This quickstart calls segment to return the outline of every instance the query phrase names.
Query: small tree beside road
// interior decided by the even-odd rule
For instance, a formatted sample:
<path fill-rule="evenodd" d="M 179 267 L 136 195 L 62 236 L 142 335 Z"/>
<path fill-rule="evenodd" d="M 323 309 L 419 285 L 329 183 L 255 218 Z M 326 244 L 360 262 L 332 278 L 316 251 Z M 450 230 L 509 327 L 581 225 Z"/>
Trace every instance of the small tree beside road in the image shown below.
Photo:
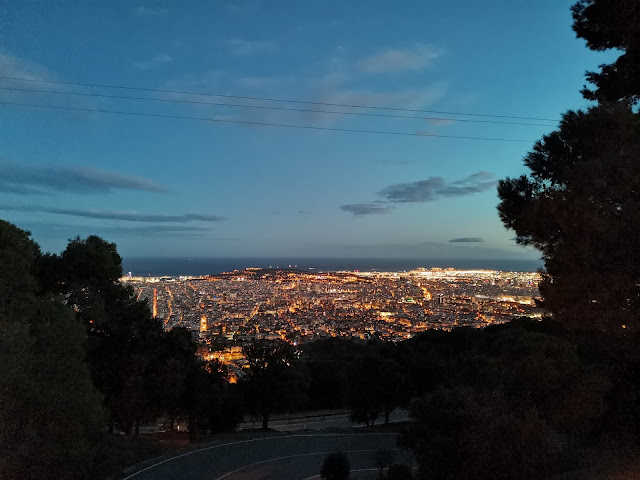
<path fill-rule="evenodd" d="M 348 480 L 350 473 L 350 464 L 347 455 L 343 452 L 337 451 L 339 452 L 332 453 L 325 457 L 320 473 L 321 478 L 329 480 Z"/>

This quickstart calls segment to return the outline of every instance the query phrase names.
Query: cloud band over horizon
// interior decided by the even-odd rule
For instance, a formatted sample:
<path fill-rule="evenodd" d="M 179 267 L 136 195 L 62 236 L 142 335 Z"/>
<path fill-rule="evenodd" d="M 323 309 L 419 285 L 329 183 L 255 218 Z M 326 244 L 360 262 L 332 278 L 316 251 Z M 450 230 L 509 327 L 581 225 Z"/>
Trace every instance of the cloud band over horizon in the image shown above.
<path fill-rule="evenodd" d="M 484 239 L 477 237 L 463 237 L 461 238 L 456 238 L 449 240 L 449 243 L 483 243 Z"/>
<path fill-rule="evenodd" d="M 359 204 L 349 204 L 341 205 L 339 208 L 344 211 L 352 214 L 356 216 L 366 216 L 371 215 L 386 214 L 391 212 L 391 207 L 378 203 L 361 203 Z"/>
<path fill-rule="evenodd" d="M 152 223 L 185 223 L 193 221 L 214 222 L 226 221 L 225 217 L 215 215 L 199 214 L 166 215 L 162 214 L 146 214 L 134 212 L 126 212 L 64 208 L 49 207 L 33 205 L 4 205 L 0 204 L 0 210 L 11 211 L 41 213 L 45 213 L 106 220 L 115 220 L 139 222 Z"/>
<path fill-rule="evenodd" d="M 80 194 L 109 193 L 114 190 L 128 190 L 143 191 L 155 193 L 169 193 L 168 188 L 153 181 L 145 178 L 135 176 L 125 175 L 107 170 L 80 166 L 55 165 L 24 165 L 4 161 L 0 166 L 0 193 L 10 193 L 24 195 L 37 195 L 50 194 L 56 192 L 66 192 Z"/>

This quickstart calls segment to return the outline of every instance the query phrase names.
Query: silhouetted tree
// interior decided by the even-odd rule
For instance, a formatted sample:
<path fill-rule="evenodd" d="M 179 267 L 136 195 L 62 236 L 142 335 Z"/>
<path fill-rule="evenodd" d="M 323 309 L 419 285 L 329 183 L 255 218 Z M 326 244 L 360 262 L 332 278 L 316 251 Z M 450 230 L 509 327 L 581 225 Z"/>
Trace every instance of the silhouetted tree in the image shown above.
<path fill-rule="evenodd" d="M 248 378 L 243 382 L 246 388 L 248 405 L 250 410 L 260 415 L 262 419 L 262 428 L 267 430 L 270 417 L 273 412 L 286 411 L 304 403 L 308 383 L 306 378 L 291 346 L 283 342 L 272 342 L 258 341 L 244 348 L 244 353 L 249 363 Z"/>
<path fill-rule="evenodd" d="M 383 411 L 382 398 L 382 386 L 379 382 L 381 375 L 380 368 L 381 362 L 380 358 L 369 355 L 356 364 L 353 368 L 350 378 L 349 407 L 351 411 L 351 420 L 358 423 L 363 423 L 367 425 L 373 425 Z"/>
<path fill-rule="evenodd" d="M 345 453 L 338 451 L 339 452 L 332 453 L 326 456 L 321 467 L 320 474 L 321 478 L 329 480 L 348 480 L 350 473 L 350 464 L 347 456 Z"/>
<path fill-rule="evenodd" d="M 362 342 L 341 338 L 331 338 L 307 343 L 302 346 L 302 359 L 306 365 L 309 379 L 309 387 L 308 392 L 309 408 L 314 409 L 341 408 L 346 407 L 349 394 L 349 384 L 350 380 L 349 373 L 356 360 L 362 357 L 367 346 Z"/>
<path fill-rule="evenodd" d="M 131 287 L 122 285 L 119 280 L 122 274 L 122 262 L 115 245 L 95 236 L 90 236 L 85 239 L 73 238 L 59 257 L 51 257 L 40 263 L 42 272 L 56 271 L 56 281 L 50 283 L 76 311 L 77 317 L 85 324 L 88 336 L 86 345 L 87 359 L 95 383 L 103 394 L 105 405 L 109 411 L 109 430 L 113 430 L 114 424 L 119 424 L 125 431 L 138 433 L 141 422 L 153 419 L 163 411 L 163 405 L 158 390 L 161 384 L 158 380 L 162 365 L 172 360 L 166 355 L 160 361 L 160 355 L 171 353 L 176 356 L 174 364 L 184 362 L 184 352 L 173 349 L 163 351 L 167 346 L 166 335 L 159 320 L 153 318 L 146 302 L 138 301 Z M 185 355 L 195 356 L 193 349 Z"/>
<path fill-rule="evenodd" d="M 242 418 L 244 405 L 235 385 L 230 385 L 227 380 L 227 372 L 223 365 L 211 362 L 205 369 L 201 361 L 194 361 L 188 371 L 184 400 L 187 415 L 190 438 L 195 441 L 203 431 L 217 432 L 233 430 Z"/>
<path fill-rule="evenodd" d="M 202 420 L 206 417 L 210 394 L 211 384 L 208 372 L 196 365 L 193 365 L 188 372 L 185 393 L 185 400 L 188 417 L 188 425 L 189 437 L 191 441 L 197 440 L 200 435 L 202 427 Z"/>
<path fill-rule="evenodd" d="M 451 345 L 451 338 L 460 330 L 455 328 L 454 332 L 447 332 L 440 330 L 429 330 L 400 343 L 397 348 L 402 352 L 407 379 L 407 397 L 413 397 L 420 396 L 425 393 L 434 391 L 438 387 L 446 386 L 456 377 L 457 371 L 453 364 L 454 358 Z"/>
<path fill-rule="evenodd" d="M 105 396 L 105 402 L 111 413 L 111 422 L 119 423 L 127 432 L 137 431 L 141 421 L 151 419 L 159 411 L 153 406 L 154 392 L 154 377 L 162 344 L 163 331 L 160 322 L 153 318 L 146 303 L 138 302 L 128 289 L 115 288 L 101 298 L 104 308 L 103 312 L 105 320 L 95 328 L 89 319 L 88 328 L 87 358 L 93 374 L 94 380 Z"/>
<path fill-rule="evenodd" d="M 309 361 L 305 362 L 309 376 L 308 404 L 310 409 L 332 409 L 345 407 L 348 393 L 348 383 L 349 381 L 345 364 L 338 361 L 329 360 L 327 361 Z"/>
<path fill-rule="evenodd" d="M 578 37 L 585 39 L 590 49 L 599 51 L 616 49 L 622 52 L 614 63 L 600 65 L 600 72 L 587 72 L 587 80 L 595 87 L 594 91 L 585 87 L 582 92 L 586 99 L 602 102 L 615 102 L 636 103 L 640 98 L 640 29 L 640 3 L 636 0 L 580 0 L 572 8 L 574 23 L 573 28 Z"/>
<path fill-rule="evenodd" d="M 375 463 L 378 470 L 380 480 L 384 479 L 384 469 L 392 465 L 395 459 L 395 452 L 391 450 L 386 450 L 382 449 L 376 451 L 374 455 Z"/>
<path fill-rule="evenodd" d="M 368 346 L 368 354 L 353 365 L 350 380 L 350 386 L 349 405 L 351 409 L 351 416 L 354 421 L 369 424 L 374 424 L 377 418 L 382 415 L 387 425 L 390 413 L 397 408 L 407 403 L 409 394 L 406 378 L 406 367 L 397 361 L 393 357 L 397 350 L 394 344 L 380 343 L 373 343 Z"/>
<path fill-rule="evenodd" d="M 227 381 L 227 374 L 222 370 L 214 370 L 210 372 L 211 384 L 211 392 L 209 399 L 207 414 L 208 428 L 211 432 L 216 432 L 233 431 L 241 420 L 246 410 L 245 402 L 242 396 L 242 391 L 240 385 L 236 384 L 232 384 Z"/>
<path fill-rule="evenodd" d="M 194 368 L 196 361 L 196 346 L 192 339 L 190 330 L 180 327 L 175 327 L 161 337 L 160 348 L 155 357 L 155 364 L 152 369 L 152 379 L 153 405 L 160 413 L 166 413 L 169 417 L 171 431 L 173 431 L 175 419 L 181 415 L 185 415 L 188 411 L 187 398 L 187 378 L 190 371 Z"/>
<path fill-rule="evenodd" d="M 86 350 L 94 381 L 104 395 L 104 401 L 109 411 L 109 427 L 111 432 L 117 423 L 128 433 L 133 432 L 137 435 L 142 422 L 152 420 L 163 414 L 167 414 L 172 428 L 176 417 L 182 414 L 188 418 L 190 435 L 193 439 L 207 426 L 215 430 L 231 428 L 238 422 L 239 410 L 229 399 L 227 381 L 220 372 L 206 371 L 203 363 L 197 360 L 195 346 L 188 331 L 178 327 L 165 333 L 160 320 L 152 317 L 146 301 L 138 301 L 131 287 L 120 284 L 122 262 L 115 245 L 93 235 L 85 239 L 77 238 L 71 240 L 61 256 L 47 256 L 38 263 L 38 272 L 43 275 L 54 275 L 54 279 L 48 278 L 48 282 L 76 311 L 77 317 L 85 324 L 88 335 Z M 219 420 L 212 427 L 213 419 Z"/>
<path fill-rule="evenodd" d="M 640 115 L 634 114 L 627 106 L 605 106 L 565 114 L 558 130 L 544 137 L 524 159 L 530 173 L 514 179 L 508 178 L 499 182 L 498 193 L 501 200 L 498 210 L 504 225 L 516 232 L 518 244 L 533 246 L 542 252 L 546 270 L 540 287 L 545 306 L 560 320 L 573 326 L 619 333 L 638 327 L 637 311 L 640 306 L 640 231 L 637 220 L 640 204 Z"/>
<path fill-rule="evenodd" d="M 593 50 L 617 49 L 622 53 L 614 63 L 600 66 L 600 72 L 587 72 L 587 79 L 596 89 L 583 89 L 584 96 L 601 104 L 586 111 L 570 112 L 565 114 L 558 130 L 544 137 L 525 158 L 525 164 L 530 170 L 529 175 L 501 181 L 498 187 L 500 199 L 499 213 L 504 224 L 516 232 L 518 243 L 533 246 L 542 252 L 546 271 L 541 287 L 545 305 L 560 319 L 574 325 L 620 333 L 623 328 L 635 328 L 638 322 L 636 313 L 639 303 L 640 263 L 636 217 L 640 204 L 638 190 L 640 142 L 640 116 L 630 108 L 640 97 L 640 3 L 635 0 L 580 0 L 572 7 L 574 32 Z"/>
<path fill-rule="evenodd" d="M 387 471 L 386 480 L 412 480 L 413 477 L 411 468 L 405 465 L 401 464 L 393 464 L 389 466 Z"/>
<path fill-rule="evenodd" d="M 544 478 L 549 471 L 554 456 L 548 428 L 531 407 L 512 408 L 500 393 L 481 394 L 469 388 L 458 388 L 453 390 L 439 390 L 414 401 L 410 410 L 415 421 L 402 439 L 402 445 L 412 447 L 419 465 L 418 478 L 440 480 L 492 480 L 496 478 L 519 480 Z"/>
<path fill-rule="evenodd" d="M 72 479 L 87 479 L 95 454 L 95 447 L 102 421 L 99 397 L 91 383 L 89 373 L 83 361 L 85 332 L 71 310 L 38 284 L 36 277 L 40 251 L 38 245 L 30 239 L 28 233 L 4 221 L 0 221 L 0 401 L 0 478 L 10 480 L 67 478 Z"/>
<path fill-rule="evenodd" d="M 612 389 L 605 367 L 598 363 L 599 359 L 582 354 L 578 345 L 566 335 L 556 335 L 537 331 L 545 326 L 528 319 L 524 322 L 515 321 L 510 324 L 491 327 L 478 331 L 476 343 L 467 355 L 462 356 L 458 366 L 464 376 L 464 383 L 485 394 L 501 390 L 505 400 L 512 406 L 525 406 L 534 408 L 541 419 L 558 431 L 573 435 L 592 433 L 600 428 L 608 407 L 606 401 Z"/>

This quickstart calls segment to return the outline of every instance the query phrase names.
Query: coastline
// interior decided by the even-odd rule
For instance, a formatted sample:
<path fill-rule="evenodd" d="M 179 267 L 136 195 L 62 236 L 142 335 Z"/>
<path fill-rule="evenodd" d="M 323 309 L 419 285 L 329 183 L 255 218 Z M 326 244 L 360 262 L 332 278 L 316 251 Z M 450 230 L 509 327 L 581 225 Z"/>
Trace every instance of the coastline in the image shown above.
<path fill-rule="evenodd" d="M 510 272 L 534 272 L 543 266 L 542 260 L 482 259 L 395 259 L 373 258 L 306 258 L 232 257 L 228 258 L 206 257 L 124 257 L 123 261 L 123 270 L 126 275 L 129 271 L 135 276 L 195 276 L 221 273 L 248 268 L 292 268 L 319 272 L 342 271 L 370 271 L 399 272 L 422 268 L 483 269 Z"/>

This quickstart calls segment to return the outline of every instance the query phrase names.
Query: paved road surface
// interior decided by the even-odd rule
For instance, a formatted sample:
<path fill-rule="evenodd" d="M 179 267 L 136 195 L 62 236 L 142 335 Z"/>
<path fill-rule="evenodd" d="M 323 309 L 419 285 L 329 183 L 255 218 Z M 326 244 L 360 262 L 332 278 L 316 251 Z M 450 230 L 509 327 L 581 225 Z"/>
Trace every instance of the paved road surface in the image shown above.
<path fill-rule="evenodd" d="M 296 480 L 317 479 L 322 461 L 327 454 L 341 449 L 349 456 L 354 479 L 367 478 L 376 478 L 374 452 L 380 449 L 396 449 L 396 434 L 373 434 L 307 434 L 265 437 L 210 446 L 202 449 L 177 456 L 146 468 L 128 476 L 125 480 Z M 397 461 L 408 465 L 412 462 L 410 456 L 406 451 L 397 450 Z"/>

